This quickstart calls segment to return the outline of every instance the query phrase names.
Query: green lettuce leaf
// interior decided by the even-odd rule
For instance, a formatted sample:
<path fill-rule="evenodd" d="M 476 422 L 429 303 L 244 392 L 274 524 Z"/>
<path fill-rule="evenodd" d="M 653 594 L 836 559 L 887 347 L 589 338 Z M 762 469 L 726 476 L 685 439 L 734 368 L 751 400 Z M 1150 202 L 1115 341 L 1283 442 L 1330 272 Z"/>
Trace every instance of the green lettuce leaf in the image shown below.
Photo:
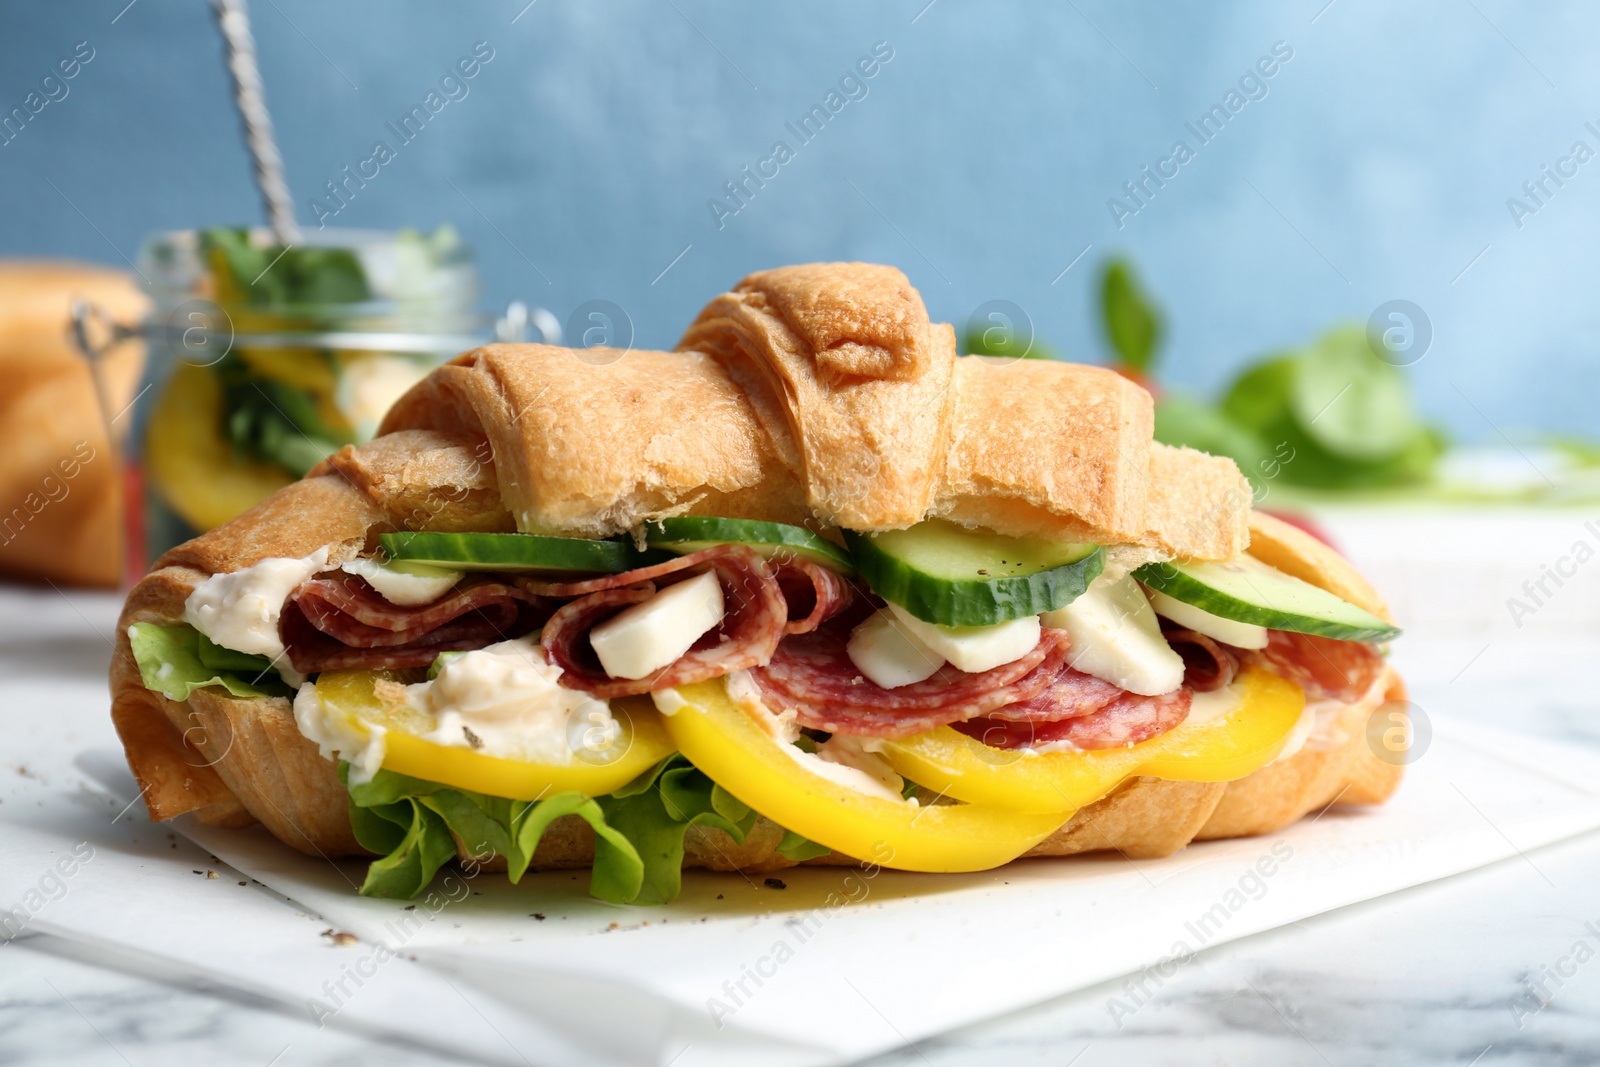
<path fill-rule="evenodd" d="M 832 850 L 828 847 L 812 841 L 793 831 L 787 831 L 775 850 L 788 859 L 798 862 L 829 854 Z"/>
<path fill-rule="evenodd" d="M 542 835 L 555 820 L 571 814 L 586 820 L 597 835 L 589 893 L 608 902 L 642 905 L 668 903 L 680 893 L 685 834 L 691 825 L 716 827 L 741 844 L 760 816 L 675 753 L 609 796 L 593 799 L 571 791 L 530 802 L 503 799 L 382 770 L 366 783 L 350 784 L 346 762 L 338 771 L 349 792 L 351 825 L 361 846 L 383 857 L 373 862 L 360 892 L 364 895 L 408 900 L 424 890 L 441 866 L 455 856 L 457 839 L 474 855 L 500 854 L 507 859 L 509 879 L 516 884 L 528 869 Z M 830 849 L 788 832 L 778 847 L 781 854 L 797 861 L 826 854 Z"/>
<path fill-rule="evenodd" d="M 456 856 L 457 839 L 474 855 L 499 854 L 507 858 L 509 879 L 516 884 L 526 871 L 545 829 L 558 818 L 572 814 L 587 820 L 596 833 L 596 854 L 591 874 L 591 894 L 615 903 L 638 903 L 645 870 L 636 848 L 625 834 L 609 825 L 598 802 L 573 791 L 530 802 L 504 799 L 381 770 L 368 783 L 349 783 L 347 762 L 338 771 L 350 794 L 350 819 L 359 844 L 383 857 L 373 862 L 361 890 L 362 895 L 409 900 L 425 889 L 441 866 Z"/>
<path fill-rule="evenodd" d="M 187 624 L 164 625 L 142 622 L 129 627 L 130 646 L 145 687 L 174 700 L 186 700 L 195 689 L 219 685 L 234 697 L 289 696 L 293 693 L 281 680 L 266 657 L 249 655 L 220 648 Z"/>
<path fill-rule="evenodd" d="M 274 668 L 272 661 L 268 656 L 244 653 L 218 645 L 196 630 L 196 656 L 204 667 L 218 671 L 227 671 L 253 678 Z"/>
<path fill-rule="evenodd" d="M 630 786 L 599 801 L 609 822 L 634 841 L 644 866 L 642 886 L 636 903 L 665 903 L 675 898 L 680 891 L 685 836 L 691 824 L 720 828 L 741 844 L 759 816 L 677 754 L 662 762 Z M 640 780 L 648 780 L 651 787 L 637 788 Z"/>
<path fill-rule="evenodd" d="M 372 851 L 387 853 L 371 863 L 360 891 L 361 895 L 397 899 L 411 899 L 427 887 L 440 867 L 456 856 L 455 841 L 444 819 L 428 808 L 420 798 L 407 797 L 393 803 L 365 809 L 351 808 L 352 827 L 358 843 Z"/>

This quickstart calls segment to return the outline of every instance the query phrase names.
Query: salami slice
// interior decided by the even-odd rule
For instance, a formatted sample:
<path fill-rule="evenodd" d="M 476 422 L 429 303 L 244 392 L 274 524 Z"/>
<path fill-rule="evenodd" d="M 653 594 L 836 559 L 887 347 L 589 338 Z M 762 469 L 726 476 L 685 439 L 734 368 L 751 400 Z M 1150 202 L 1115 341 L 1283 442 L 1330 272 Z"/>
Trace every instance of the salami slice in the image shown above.
<path fill-rule="evenodd" d="M 1163 628 L 1163 636 L 1185 663 L 1184 684 L 1197 692 L 1210 692 L 1231 684 L 1239 668 L 1238 651 L 1209 637 L 1191 630 L 1178 627 Z"/>
<path fill-rule="evenodd" d="M 405 668 L 429 665 L 439 652 L 477 648 L 532 632 L 550 615 L 553 606 L 544 599 L 508 583 L 487 579 L 463 582 L 437 601 L 419 606 L 398 606 L 385 599 L 363 579 L 335 571 L 306 581 L 291 594 L 280 617 L 280 635 L 294 669 L 303 673 L 341 669 Z"/>
<path fill-rule="evenodd" d="M 1060 669 L 1044 688 L 1034 696 L 996 709 L 989 713 L 990 717 L 1011 722 L 1051 722 L 1092 714 L 1124 695 L 1126 691 L 1115 685 L 1062 664 Z"/>
<path fill-rule="evenodd" d="M 839 616 L 814 631 L 785 637 L 768 664 L 750 670 L 767 706 L 779 714 L 793 709 L 801 726 L 858 736 L 905 737 L 1034 697 L 1050 683 L 1064 666 L 1069 642 L 1065 631 L 1047 629 L 1038 645 L 1020 659 L 981 673 L 966 673 L 947 665 L 923 682 L 886 690 L 862 676 L 848 657 L 847 647 L 853 615 Z"/>
<path fill-rule="evenodd" d="M 545 595 L 579 597 L 558 609 L 545 626 L 541 640 L 552 661 L 563 669 L 560 684 L 608 699 L 707 680 L 766 662 L 776 650 L 788 623 L 788 612 L 780 586 L 766 560 L 746 546 L 721 545 L 659 565 L 576 584 L 524 583 L 524 588 L 537 588 Z M 674 663 L 642 679 L 612 678 L 602 669 L 588 639 L 594 627 L 629 606 L 651 597 L 662 586 L 709 571 L 715 572 L 723 590 L 725 610 L 723 621 Z"/>
<path fill-rule="evenodd" d="M 1356 702 L 1369 691 L 1383 671 L 1385 659 L 1371 644 L 1276 630 L 1271 630 L 1266 649 L 1245 653 L 1251 660 L 1301 686 L 1309 698 L 1324 698 L 1346 703 Z"/>
<path fill-rule="evenodd" d="M 850 586 L 843 576 L 825 566 L 794 556 L 774 558 L 771 563 L 787 606 L 788 618 L 785 627 L 785 634 L 799 634 L 813 632 L 824 622 L 837 615 L 851 604 L 853 594 Z"/>
<path fill-rule="evenodd" d="M 1130 746 L 1163 734 L 1179 726 L 1188 716 L 1193 691 L 1184 686 L 1169 693 L 1151 697 L 1125 692 L 1092 713 L 1052 721 L 1011 721 L 994 717 L 982 717 L 955 724 L 954 728 L 992 747 L 1006 749 L 1040 746 L 1054 742 L 1067 742 L 1079 749 L 1092 750 Z"/>

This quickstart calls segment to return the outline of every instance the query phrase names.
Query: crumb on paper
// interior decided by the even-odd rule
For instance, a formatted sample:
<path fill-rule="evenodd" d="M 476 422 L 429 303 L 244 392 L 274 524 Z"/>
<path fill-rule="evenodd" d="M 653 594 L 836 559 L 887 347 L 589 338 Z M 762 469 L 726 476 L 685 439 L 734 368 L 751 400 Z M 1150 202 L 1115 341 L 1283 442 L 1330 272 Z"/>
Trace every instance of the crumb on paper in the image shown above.
<path fill-rule="evenodd" d="M 354 934 L 344 931 L 336 931 L 331 927 L 321 932 L 320 936 L 335 946 L 345 947 L 357 944 L 359 940 Z"/>
<path fill-rule="evenodd" d="M 546 916 L 542 913 L 531 913 L 531 917 L 538 921 L 542 922 L 546 920 Z"/>
<path fill-rule="evenodd" d="M 781 879 L 774 877 L 766 877 L 763 883 L 767 888 L 778 890 L 783 890 L 787 888 L 786 883 Z"/>

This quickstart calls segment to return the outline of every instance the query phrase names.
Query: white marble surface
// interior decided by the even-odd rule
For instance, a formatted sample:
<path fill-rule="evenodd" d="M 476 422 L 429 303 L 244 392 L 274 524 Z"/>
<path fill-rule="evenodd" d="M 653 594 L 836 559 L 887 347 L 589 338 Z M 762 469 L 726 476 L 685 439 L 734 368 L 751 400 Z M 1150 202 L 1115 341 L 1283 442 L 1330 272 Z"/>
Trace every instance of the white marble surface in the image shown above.
<path fill-rule="evenodd" d="M 874 1063 L 982 1064 L 1253 1063 L 1288 1064 L 1584 1064 L 1600 1062 L 1600 933 L 1600 892 L 1600 834 L 1593 834 L 1481 870 L 1203 952 L 1172 977 L 1137 994 L 1115 982 L 901 1050 Z M 0 1064 L 413 1064 L 445 1062 L 438 1055 L 327 1026 L 229 991 L 210 988 L 47 935 L 30 934 L 0 946 Z M 1461 612 L 1414 626 L 1396 654 L 1426 715 L 1516 726 L 1546 737 L 1600 749 L 1600 637 L 1593 630 L 1597 607 L 1589 588 L 1572 588 L 1531 626 L 1509 627 L 1502 595 L 1485 595 Z M 110 597 L 58 592 L 0 590 L 0 818 L 70 780 L 72 754 L 114 743 L 105 711 L 103 672 L 117 603 Z M 1391 519 L 1357 518 L 1335 524 L 1364 562 L 1408 582 L 1406 596 L 1436 603 L 1430 576 L 1405 576 L 1400 552 L 1383 559 Z M 1568 526 L 1581 527 L 1581 516 L 1539 519 L 1539 542 L 1559 546 Z M 1532 550 L 1489 582 L 1538 574 L 1543 556 Z M 175 855 L 208 867 L 210 859 L 180 839 Z M 85 791 L 82 804 L 105 804 L 106 798 Z M 41 681 L 57 699 L 40 699 Z M 1412 773 L 1427 773 L 1426 753 Z"/>

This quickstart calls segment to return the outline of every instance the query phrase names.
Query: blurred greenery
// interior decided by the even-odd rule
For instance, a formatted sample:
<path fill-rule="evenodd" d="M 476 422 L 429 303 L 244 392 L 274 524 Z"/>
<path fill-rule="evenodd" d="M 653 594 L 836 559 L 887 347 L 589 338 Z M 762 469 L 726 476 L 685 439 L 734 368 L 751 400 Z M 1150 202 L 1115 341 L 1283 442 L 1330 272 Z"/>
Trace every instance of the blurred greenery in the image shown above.
<path fill-rule="evenodd" d="M 1058 359 L 1057 354 L 1032 334 L 1031 323 L 1028 327 L 1026 336 L 1020 336 L 1014 325 L 997 321 L 988 326 L 981 326 L 977 323 L 969 322 L 962 343 L 963 354 L 1034 359 Z"/>
<path fill-rule="evenodd" d="M 222 425 L 236 457 L 276 463 L 300 478 L 343 445 L 355 441 L 348 431 L 330 426 L 319 411 L 317 399 L 311 392 L 259 374 L 234 352 L 218 363 L 216 370 L 223 386 L 225 419 Z M 315 358 L 326 358 L 325 354 L 317 353 Z"/>
<path fill-rule="evenodd" d="M 1119 365 L 1142 374 L 1151 372 L 1164 327 L 1163 317 L 1144 292 L 1130 262 L 1117 258 L 1109 261 L 1103 269 L 1100 290 L 1100 299 L 1104 328 Z"/>
<path fill-rule="evenodd" d="M 1402 371 L 1374 352 L 1361 325 L 1336 325 L 1304 347 L 1271 352 L 1246 365 L 1215 402 L 1180 392 L 1159 391 L 1155 415 L 1155 439 L 1233 458 L 1252 481 L 1281 479 L 1281 484 L 1324 490 L 1365 490 L 1416 485 L 1427 481 L 1447 444 L 1442 432 L 1418 419 Z M 1113 352 L 1113 366 L 1139 381 L 1148 382 L 1159 353 L 1163 319 L 1128 261 L 1117 257 L 1104 265 L 1100 286 L 1103 326 Z"/>
<path fill-rule="evenodd" d="M 268 308 L 358 303 L 371 297 L 365 270 L 354 250 L 330 247 L 289 247 L 251 244 L 249 229 L 216 227 L 203 231 L 202 239 L 218 289 L 219 304 Z"/>

